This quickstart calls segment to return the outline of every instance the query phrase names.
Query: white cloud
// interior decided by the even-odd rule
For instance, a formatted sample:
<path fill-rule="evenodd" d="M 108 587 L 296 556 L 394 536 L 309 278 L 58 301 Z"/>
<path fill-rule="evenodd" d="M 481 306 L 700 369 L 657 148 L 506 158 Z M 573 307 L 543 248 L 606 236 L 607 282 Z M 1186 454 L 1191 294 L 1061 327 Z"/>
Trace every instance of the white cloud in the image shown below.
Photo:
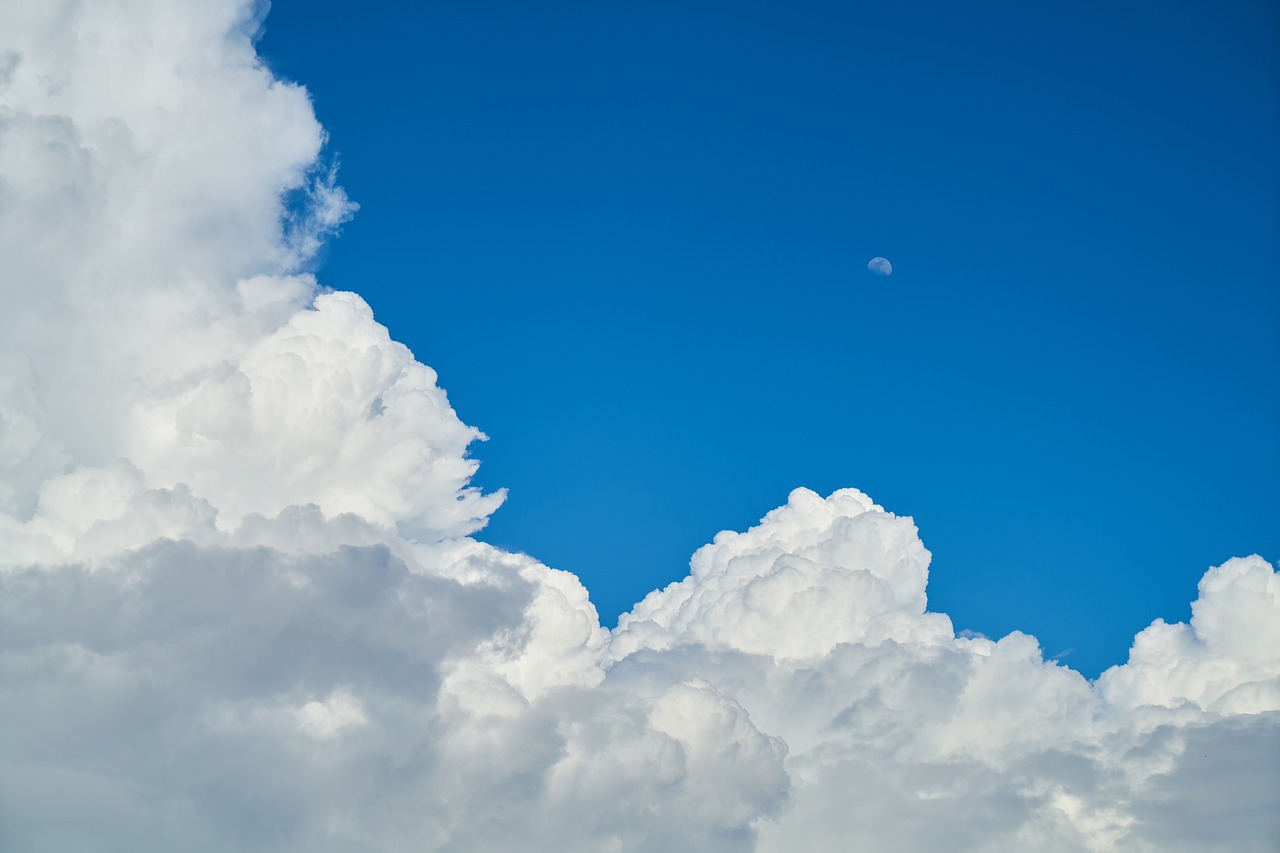
<path fill-rule="evenodd" d="M 318 160 L 324 138 L 304 89 L 272 79 L 239 26 L 252 20 L 253 6 L 242 2 L 172 3 L 120 0 L 113 2 L 8 4 L 0 14 L 5 74 L 0 92 L 0 255 L 5 258 L 5 311 L 0 314 L 0 382 L 7 399 L 0 453 L 11 472 L 0 491 L 0 507 L 9 515 L 0 554 L 19 561 L 82 553 L 91 525 L 116 520 L 139 490 L 187 486 L 217 510 L 217 525 L 229 530 L 250 512 L 272 515 L 289 506 L 314 502 L 330 515 L 349 511 L 416 536 L 462 535 L 478 528 L 501 500 L 465 486 L 476 465 L 464 455 L 480 432 L 459 422 L 432 372 L 386 334 L 357 295 L 320 293 L 313 279 L 298 272 L 324 233 L 340 225 L 353 207 Z M 308 199 L 302 211 L 285 209 L 285 195 L 300 192 Z"/>
<path fill-rule="evenodd" d="M 644 647 L 663 648 L 679 642 L 696 642 L 711 648 L 724 648 L 789 657 L 824 655 L 841 642 L 879 643 L 889 640 L 935 643 L 951 636 L 951 624 L 945 616 L 925 613 L 925 586 L 930 555 L 918 538 L 912 520 L 889 515 L 856 489 L 841 490 L 825 500 L 807 489 L 793 492 L 787 505 L 768 514 L 757 527 L 744 534 L 723 532 L 693 556 L 689 578 L 653 593 L 622 618 L 614 646 L 616 655 Z"/>
<path fill-rule="evenodd" d="M 303 89 L 274 80 L 256 59 L 248 34 L 261 8 L 228 0 L 100 0 L 0 6 L 0 497 L 0 848 L 28 850 L 799 850 L 1269 850 L 1280 835 L 1280 580 L 1261 557 L 1233 560 L 1205 574 L 1189 625 L 1155 624 L 1137 636 L 1129 661 L 1093 683 L 1044 657 L 1034 637 L 957 637 L 947 616 L 927 611 L 928 555 L 913 524 L 851 489 L 823 497 L 802 489 L 746 533 L 722 533 L 694 556 L 688 579 L 649 596 L 609 634 L 576 577 L 467 538 L 502 500 L 472 490 L 468 446 L 480 433 L 459 421 L 432 372 L 386 334 L 357 295 L 325 292 L 301 269 L 352 208 L 320 160 L 324 138 Z M 309 199 L 301 214 L 282 202 L 288 193 Z"/>
<path fill-rule="evenodd" d="M 1199 583 L 1199 597 L 1193 604 L 1190 624 L 1168 624 L 1159 619 L 1136 636 L 1127 664 L 1107 670 L 1099 680 L 1099 689 L 1112 704 L 1130 709 L 1142 706 L 1176 707 L 1189 702 L 1204 710 L 1225 713 L 1257 713 L 1280 708 L 1280 620 L 1280 577 L 1264 559 L 1254 556 L 1234 559 L 1207 572 Z"/>
<path fill-rule="evenodd" d="M 322 740 L 330 740 L 346 729 L 365 725 L 368 721 L 363 711 L 363 706 L 359 699 L 346 690 L 336 690 L 324 701 L 310 701 L 296 711 L 297 728 L 305 733 Z"/>

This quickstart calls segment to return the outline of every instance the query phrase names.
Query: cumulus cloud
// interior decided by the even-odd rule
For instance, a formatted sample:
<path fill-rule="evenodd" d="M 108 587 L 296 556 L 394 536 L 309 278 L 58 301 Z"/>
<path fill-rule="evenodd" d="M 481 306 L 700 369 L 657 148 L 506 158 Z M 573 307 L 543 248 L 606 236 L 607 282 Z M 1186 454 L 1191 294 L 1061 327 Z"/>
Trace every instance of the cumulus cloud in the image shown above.
<path fill-rule="evenodd" d="M 1280 579 L 1260 556 L 1231 560 L 1205 574 L 1188 625 L 1154 624 L 1137 635 L 1128 661 L 1093 682 L 1043 656 L 1035 638 L 1017 632 L 996 641 L 959 635 L 926 599 L 930 557 L 914 525 L 851 488 L 823 497 L 801 488 L 747 532 L 723 532 L 693 556 L 689 577 L 645 598 L 609 633 L 577 578 L 470 538 L 503 499 L 474 490 L 469 446 L 483 436 L 458 418 L 432 371 L 387 335 L 358 295 L 325 291 L 306 271 L 318 244 L 354 211 L 337 183 L 305 90 L 274 79 L 254 54 L 252 36 L 265 7 L 237 0 L 53 0 L 0 7 L 0 502 L 0 848 L 20 850 L 851 850 L 1269 850 L 1280 840 Z"/>
<path fill-rule="evenodd" d="M 118 1 L 7 4 L 0 17 L 6 42 L 0 90 L 0 255 L 5 258 L 5 311 L 0 313 L 0 383 L 6 402 L 0 453 L 7 471 L 0 502 L 7 516 L 2 554 L 17 561 L 80 553 L 94 525 L 118 520 L 130 499 L 145 489 L 187 487 L 216 510 L 218 527 L 231 528 L 252 512 L 271 516 L 288 506 L 315 503 L 327 514 L 350 512 L 416 536 L 462 535 L 476 530 L 503 498 L 466 487 L 475 466 L 465 450 L 481 433 L 458 420 L 431 371 L 390 338 L 357 295 L 322 292 L 303 270 L 321 235 L 339 226 L 353 208 L 320 160 L 324 137 L 303 88 L 275 80 L 256 57 L 249 32 L 257 9 L 246 2 L 176 3 Z M 301 207 L 285 202 L 301 193 Z"/>
<path fill-rule="evenodd" d="M 1100 690 L 1112 704 L 1129 709 L 1144 706 L 1176 707 L 1187 702 L 1205 710 L 1229 713 L 1256 713 L 1280 707 L 1280 622 L 1275 618 L 1280 609 L 1280 577 L 1264 559 L 1256 556 L 1233 559 L 1207 572 L 1199 583 L 1199 598 L 1193 603 L 1190 624 L 1168 624 L 1159 619 L 1136 636 L 1127 665 L 1105 671 L 1099 681 Z"/>

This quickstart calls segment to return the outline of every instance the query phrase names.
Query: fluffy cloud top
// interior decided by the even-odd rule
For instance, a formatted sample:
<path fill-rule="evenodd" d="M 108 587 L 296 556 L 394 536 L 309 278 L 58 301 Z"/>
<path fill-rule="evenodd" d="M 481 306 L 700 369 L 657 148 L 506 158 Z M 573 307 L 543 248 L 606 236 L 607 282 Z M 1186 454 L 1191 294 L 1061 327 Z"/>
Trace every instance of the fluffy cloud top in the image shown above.
<path fill-rule="evenodd" d="M 848 850 L 1271 850 L 1280 844 L 1280 578 L 1261 557 L 1231 560 L 1205 574 L 1189 625 L 1153 624 L 1136 637 L 1129 661 L 1092 682 L 1043 656 L 1034 638 L 1016 633 L 997 641 L 957 636 L 947 616 L 927 611 L 928 554 L 913 524 L 850 488 L 825 498 L 802 489 L 746 533 L 723 532 L 694 556 L 688 578 L 650 595 L 608 633 L 576 577 L 468 538 L 502 500 L 469 487 L 476 431 L 459 420 L 432 372 L 386 334 L 358 295 L 324 291 L 305 271 L 312 252 L 353 210 L 322 158 L 324 138 L 303 89 L 275 80 L 255 56 L 251 35 L 263 8 L 234 0 L 65 0 L 0 6 L 0 552 L 0 848 L 19 850 Z"/>
<path fill-rule="evenodd" d="M 892 516 L 855 489 L 840 490 L 826 500 L 802 488 L 793 492 L 787 505 L 768 514 L 757 527 L 743 534 L 726 531 L 692 557 L 690 577 L 649 595 L 622 619 L 614 654 L 633 652 L 637 647 L 666 648 L 678 642 L 696 642 L 712 649 L 732 649 L 775 656 L 805 658 L 826 654 L 843 642 L 878 644 L 888 641 L 937 643 L 952 635 L 950 622 L 945 616 L 925 613 L 929 552 L 924 548 L 910 519 Z"/>
<path fill-rule="evenodd" d="M 302 88 L 275 80 L 257 59 L 250 37 L 255 9 L 248 4 L 120 2 L 8 3 L 0 16 L 5 41 L 0 88 L 0 235 L 6 309 L 0 316 L 0 386 L 5 394 L 0 507 L 6 514 L 0 553 L 12 560 L 41 559 L 106 547 L 101 526 L 119 521 L 127 501 L 148 489 L 188 488 L 216 512 L 217 527 L 232 528 L 250 513 L 273 515 L 288 506 L 315 503 L 327 514 L 350 512 L 416 536 L 463 535 L 477 529 L 503 496 L 483 496 L 465 484 L 476 469 L 465 448 L 481 434 L 458 420 L 432 372 L 389 336 L 356 295 L 323 293 L 302 269 L 324 233 L 342 222 L 353 208 L 318 158 L 325 138 Z M 148 531 L 118 545 L 143 545 Z"/>

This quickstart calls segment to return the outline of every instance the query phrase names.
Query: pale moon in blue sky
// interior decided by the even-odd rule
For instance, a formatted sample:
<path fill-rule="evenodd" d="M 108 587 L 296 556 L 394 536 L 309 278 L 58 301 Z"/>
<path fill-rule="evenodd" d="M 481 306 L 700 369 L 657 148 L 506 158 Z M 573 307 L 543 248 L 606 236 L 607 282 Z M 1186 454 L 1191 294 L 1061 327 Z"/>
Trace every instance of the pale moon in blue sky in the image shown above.
<path fill-rule="evenodd" d="M 867 263 L 867 268 L 873 273 L 880 276 L 888 276 L 892 274 L 893 269 L 891 264 L 886 258 L 880 257 L 876 257 Z"/>

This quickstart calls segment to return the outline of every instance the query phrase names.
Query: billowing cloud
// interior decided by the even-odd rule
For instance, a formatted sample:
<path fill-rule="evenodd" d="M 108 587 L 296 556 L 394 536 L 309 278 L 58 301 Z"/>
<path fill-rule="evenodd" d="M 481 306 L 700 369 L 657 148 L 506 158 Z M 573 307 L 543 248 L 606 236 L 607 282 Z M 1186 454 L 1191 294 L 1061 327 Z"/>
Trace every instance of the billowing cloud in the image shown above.
<path fill-rule="evenodd" d="M 1280 579 L 1263 558 L 1233 559 L 1205 574 L 1188 625 L 1153 624 L 1136 637 L 1129 661 L 1092 682 L 1042 655 L 1036 639 L 1016 632 L 997 641 L 957 635 L 948 617 L 927 610 L 928 554 L 914 525 L 851 488 L 826 497 L 801 489 L 747 532 L 723 532 L 693 557 L 689 577 L 649 596 L 606 632 L 578 578 L 469 538 L 502 501 L 469 486 L 478 431 L 459 420 L 432 372 L 386 334 L 358 295 L 324 291 L 306 271 L 312 252 L 354 209 L 336 183 L 305 90 L 274 79 L 255 57 L 251 36 L 262 9 L 236 0 L 10 2 L 0 12 L 0 508 L 0 848 L 20 850 L 848 850 L 1265 850 L 1280 838 Z"/>
<path fill-rule="evenodd" d="M 6 44 L 0 90 L 0 253 L 5 259 L 6 310 L 0 316 L 0 360 L 6 404 L 0 454 L 7 470 L 0 505 L 10 518 L 0 553 L 14 560 L 83 553 L 86 536 L 101 545 L 100 525 L 115 522 L 125 499 L 145 489 L 187 487 L 217 511 L 216 525 L 229 529 L 250 513 L 273 515 L 288 506 L 313 503 L 329 514 L 349 512 L 418 536 L 462 535 L 477 529 L 503 496 L 483 496 L 465 485 L 476 467 L 465 450 L 481 433 L 459 421 L 431 372 L 375 323 L 366 304 L 353 294 L 323 293 L 303 269 L 320 236 L 342 222 L 353 208 L 319 159 L 324 139 L 304 89 L 275 80 L 256 57 L 250 37 L 254 8 L 245 2 L 171 3 L 121 0 L 7 4 L 0 17 Z"/>

